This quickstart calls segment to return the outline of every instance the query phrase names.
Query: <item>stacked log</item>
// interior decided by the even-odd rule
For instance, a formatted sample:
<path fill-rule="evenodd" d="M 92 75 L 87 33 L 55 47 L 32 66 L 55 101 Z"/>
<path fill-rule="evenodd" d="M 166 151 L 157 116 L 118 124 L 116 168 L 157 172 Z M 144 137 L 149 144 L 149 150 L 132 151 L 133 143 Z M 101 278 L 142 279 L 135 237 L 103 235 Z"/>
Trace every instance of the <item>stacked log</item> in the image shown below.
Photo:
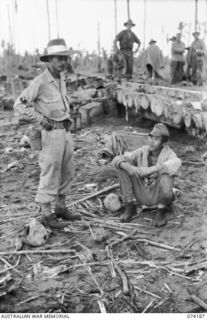
<path fill-rule="evenodd" d="M 207 98 L 203 99 L 203 93 L 197 91 L 163 87 L 146 85 L 145 84 L 129 83 L 118 85 L 116 88 L 115 98 L 119 103 L 125 106 L 127 115 L 125 119 L 128 119 L 128 112 L 134 108 L 136 113 L 142 113 L 143 116 L 151 114 L 158 121 L 160 121 L 176 127 L 185 127 L 190 134 L 201 136 L 207 135 Z"/>

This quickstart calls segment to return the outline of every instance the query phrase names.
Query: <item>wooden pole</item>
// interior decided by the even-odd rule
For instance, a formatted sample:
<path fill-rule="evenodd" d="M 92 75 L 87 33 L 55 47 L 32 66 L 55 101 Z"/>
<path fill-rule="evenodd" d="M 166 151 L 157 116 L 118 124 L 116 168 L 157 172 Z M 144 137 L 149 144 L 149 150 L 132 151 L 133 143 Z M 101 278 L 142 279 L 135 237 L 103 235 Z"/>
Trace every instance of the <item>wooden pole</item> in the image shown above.
<path fill-rule="evenodd" d="M 146 0 L 144 0 L 144 29 L 143 42 L 143 46 L 145 50 L 146 38 Z"/>
<path fill-rule="evenodd" d="M 13 47 L 13 38 L 12 33 L 11 20 L 10 13 L 9 4 L 7 3 L 8 18 L 9 26 L 9 31 L 10 39 L 10 43 Z"/>
<path fill-rule="evenodd" d="M 130 0 L 127 0 L 127 14 L 129 20 L 130 18 Z"/>
<path fill-rule="evenodd" d="M 55 0 L 55 4 L 56 16 L 57 32 L 57 38 L 59 38 L 59 20 L 58 11 L 58 7 L 57 0 Z"/>
<path fill-rule="evenodd" d="M 117 0 L 114 0 L 114 6 L 115 12 L 114 16 L 115 18 L 115 37 L 117 34 Z"/>
<path fill-rule="evenodd" d="M 198 17 L 198 0 L 195 0 L 195 31 L 197 31 Z"/>
<path fill-rule="evenodd" d="M 189 27 L 188 36 L 188 46 L 190 46 L 191 32 L 191 23 L 189 23 Z"/>
<path fill-rule="evenodd" d="M 49 41 L 51 38 L 50 23 L 50 19 L 49 8 L 49 4 L 48 0 L 46 0 L 47 15 L 48 23 L 48 35 Z"/>
<path fill-rule="evenodd" d="M 101 65 L 101 61 L 100 52 L 101 54 L 100 49 L 100 26 L 99 21 L 97 25 L 98 39 L 97 43 L 98 55 L 98 70 L 100 73 Z"/>

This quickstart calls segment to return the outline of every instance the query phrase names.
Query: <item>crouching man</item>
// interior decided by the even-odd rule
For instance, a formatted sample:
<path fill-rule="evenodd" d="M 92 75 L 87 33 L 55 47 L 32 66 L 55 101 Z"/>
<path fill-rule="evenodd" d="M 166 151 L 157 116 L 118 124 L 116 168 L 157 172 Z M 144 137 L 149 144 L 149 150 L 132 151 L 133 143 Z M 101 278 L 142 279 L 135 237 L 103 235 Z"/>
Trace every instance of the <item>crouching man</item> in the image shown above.
<path fill-rule="evenodd" d="M 181 161 L 170 147 L 164 144 L 168 141 L 169 136 L 169 132 L 166 126 L 162 123 L 158 123 L 154 127 L 152 131 L 149 135 L 149 144 L 131 152 L 127 152 L 123 155 L 116 156 L 113 160 L 113 164 L 119 171 L 119 182 L 123 201 L 126 205 L 126 208 L 121 218 L 121 222 L 128 222 L 136 213 L 136 206 L 134 202 L 134 198 L 136 199 L 140 206 L 153 206 L 157 207 L 157 212 L 153 220 L 153 226 L 159 227 L 166 224 L 166 215 L 169 205 L 174 201 L 173 188 L 173 177 L 181 165 Z"/>

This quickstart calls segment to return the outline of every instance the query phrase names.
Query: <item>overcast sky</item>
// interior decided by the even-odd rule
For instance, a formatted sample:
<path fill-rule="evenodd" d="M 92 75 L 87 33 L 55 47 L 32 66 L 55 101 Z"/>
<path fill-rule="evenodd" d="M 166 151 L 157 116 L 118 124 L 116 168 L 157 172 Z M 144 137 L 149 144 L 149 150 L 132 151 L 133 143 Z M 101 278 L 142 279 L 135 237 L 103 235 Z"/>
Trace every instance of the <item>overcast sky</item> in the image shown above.
<path fill-rule="evenodd" d="M 57 23 L 55 7 L 55 1 L 57 1 L 59 24 L 59 35 L 65 39 L 68 46 L 77 49 L 97 50 L 97 40 L 98 36 L 97 27 L 99 21 L 100 27 L 100 35 L 101 47 L 104 47 L 109 53 L 115 34 L 114 9 L 114 0 L 49 0 L 49 4 L 51 31 L 51 38 L 57 37 Z M 18 52 L 22 53 L 26 50 L 32 53 L 36 47 L 42 52 L 48 41 L 48 25 L 46 5 L 46 0 L 5 0 L 0 0 L 0 40 L 11 41 L 11 36 Z M 187 23 L 185 30 L 186 32 L 184 39 L 187 46 L 192 41 L 192 37 L 187 36 L 189 30 L 191 35 L 194 29 L 195 13 L 195 0 L 146 0 L 146 45 L 152 37 L 157 40 L 157 44 L 167 53 L 171 44 L 166 42 L 167 35 L 170 37 L 178 31 L 177 27 L 180 21 Z M 140 39 L 143 46 L 144 36 L 144 0 L 130 0 L 130 9 L 131 17 L 136 24 L 133 30 Z M 124 29 L 123 24 L 127 19 L 127 0 L 117 0 L 118 31 Z M 205 23 L 207 14 L 207 0 L 198 0 L 198 19 L 200 23 Z M 11 33 L 9 26 L 9 14 L 11 21 Z M 17 4 L 17 13 L 15 10 L 15 1 Z"/>

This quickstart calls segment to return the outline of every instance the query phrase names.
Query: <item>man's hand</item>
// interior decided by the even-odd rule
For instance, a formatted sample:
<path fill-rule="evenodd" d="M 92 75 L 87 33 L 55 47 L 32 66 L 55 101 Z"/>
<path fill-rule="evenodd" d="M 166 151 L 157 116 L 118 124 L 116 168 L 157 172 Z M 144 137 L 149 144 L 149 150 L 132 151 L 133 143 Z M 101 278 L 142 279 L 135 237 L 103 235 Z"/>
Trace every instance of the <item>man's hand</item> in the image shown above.
<path fill-rule="evenodd" d="M 139 50 L 140 46 L 139 45 L 135 51 L 133 51 L 133 54 L 136 54 Z"/>
<path fill-rule="evenodd" d="M 127 172 L 129 176 L 131 176 L 140 177 L 141 175 L 141 173 L 138 167 L 133 166 L 127 163 L 123 162 L 124 163 L 121 163 L 120 167 L 125 171 Z"/>
<path fill-rule="evenodd" d="M 51 120 L 45 117 L 44 117 L 42 121 L 41 122 L 42 127 L 47 131 L 48 131 L 52 130 L 53 126 Z"/>

